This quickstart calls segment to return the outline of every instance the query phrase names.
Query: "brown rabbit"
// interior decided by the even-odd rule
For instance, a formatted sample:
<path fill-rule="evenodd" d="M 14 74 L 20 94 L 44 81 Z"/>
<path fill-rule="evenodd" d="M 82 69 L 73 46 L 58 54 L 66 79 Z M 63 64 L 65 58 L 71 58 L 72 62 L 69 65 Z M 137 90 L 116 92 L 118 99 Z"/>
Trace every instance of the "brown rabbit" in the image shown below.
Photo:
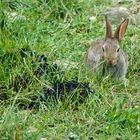
<path fill-rule="evenodd" d="M 100 72 L 106 75 L 111 75 L 112 77 L 119 78 L 125 77 L 128 67 L 128 60 L 127 56 L 124 51 L 120 48 L 120 44 L 123 37 L 127 28 L 128 23 L 128 19 L 125 19 L 120 25 L 117 29 L 114 36 L 112 34 L 112 30 L 111 25 L 109 20 L 106 15 L 105 19 L 106 21 L 106 35 L 105 39 L 101 39 L 96 41 L 97 42 L 93 42 L 88 50 L 87 49 L 85 60 L 86 58 L 86 63 L 90 69 L 91 70 Z"/>

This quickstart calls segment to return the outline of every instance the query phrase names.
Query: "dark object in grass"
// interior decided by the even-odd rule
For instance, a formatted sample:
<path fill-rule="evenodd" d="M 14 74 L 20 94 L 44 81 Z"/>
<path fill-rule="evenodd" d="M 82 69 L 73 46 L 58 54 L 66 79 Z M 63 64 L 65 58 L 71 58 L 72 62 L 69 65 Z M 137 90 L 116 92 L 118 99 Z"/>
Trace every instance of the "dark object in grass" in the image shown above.
<path fill-rule="evenodd" d="M 43 53 L 42 55 L 38 55 L 37 57 L 37 61 L 40 62 L 46 62 L 47 64 L 48 60 L 47 55 L 46 57 Z"/>
<path fill-rule="evenodd" d="M 60 78 L 62 78 L 64 74 L 64 71 L 60 69 L 60 67 L 56 64 L 49 64 L 46 62 L 47 58 L 43 58 L 43 61 L 45 62 L 40 62 L 39 66 L 38 67 L 35 71 L 34 73 L 37 78 L 39 78 L 44 75 L 46 76 L 44 77 L 51 79 L 51 83 L 55 83 L 53 81 L 59 78 L 57 76 L 59 75 Z"/>
<path fill-rule="evenodd" d="M 17 75 L 13 80 L 9 86 L 11 89 L 12 87 L 14 91 L 19 92 L 21 90 L 26 89 L 31 82 L 30 78 L 31 80 L 31 78 L 29 74 L 28 73 L 24 73 L 21 75 Z"/>
<path fill-rule="evenodd" d="M 36 69 L 34 73 L 37 78 L 38 78 L 44 74 L 47 74 L 48 72 L 48 62 L 47 55 L 46 57 L 43 53 L 43 55 L 38 55 L 36 58 L 36 60 L 39 64 L 38 68 Z M 35 63 L 35 62 L 34 61 L 34 63 Z"/>
<path fill-rule="evenodd" d="M 38 78 L 39 78 L 45 74 L 49 73 L 48 72 L 47 68 L 48 70 L 48 63 L 40 63 L 38 68 L 35 70 L 34 75 Z"/>
<path fill-rule="evenodd" d="M 37 105 L 38 104 L 38 100 L 43 101 L 43 102 L 50 97 L 56 100 L 61 99 L 69 99 L 73 101 L 74 100 L 79 99 L 76 101 L 81 102 L 83 102 L 88 95 L 94 93 L 89 86 L 89 83 L 83 82 L 79 82 L 76 78 L 72 80 L 61 80 L 64 79 L 64 71 L 56 64 L 49 64 L 48 61 L 47 56 L 43 54 L 41 55 L 37 55 L 31 50 L 27 48 L 22 48 L 17 53 L 20 54 L 20 58 L 24 60 L 24 61 L 29 59 L 30 61 L 30 58 L 34 57 L 31 63 L 36 67 L 32 67 L 31 69 L 36 77 L 39 78 L 42 76 L 46 76 L 42 78 L 44 78 L 48 80 L 51 84 L 52 85 L 52 89 L 48 89 L 47 87 L 44 87 L 43 91 L 44 91 L 42 95 L 38 95 L 37 97 L 34 95 L 32 96 L 31 101 L 27 106 L 31 108 Z M 27 87 L 34 81 L 33 78 L 30 73 L 26 72 L 23 73 L 23 74 L 15 76 L 12 80 L 9 86 L 12 89 L 17 92 L 21 92 L 23 90 L 28 88 L 28 90 L 31 90 Z M 18 56 L 14 53 L 12 53 L 12 55 L 7 54 L 5 58 L 6 58 L 10 59 L 11 57 L 13 58 L 16 56 Z"/>
<path fill-rule="evenodd" d="M 79 83 L 77 79 L 73 79 L 75 80 L 71 80 L 69 81 L 65 80 L 61 82 L 60 81 L 56 81 L 53 86 L 52 89 L 49 89 L 45 87 L 44 89 L 44 93 L 46 97 L 47 98 L 51 97 L 52 99 L 59 100 L 59 99 L 61 100 L 66 98 L 69 97 L 73 100 L 76 99 L 80 99 L 79 102 L 83 102 L 86 97 L 88 97 L 89 94 L 93 94 L 95 92 L 89 87 L 89 83 L 85 82 L 84 83 L 80 82 Z"/>
<path fill-rule="evenodd" d="M 37 108 L 40 106 L 40 102 L 46 102 L 47 105 L 48 98 L 49 99 L 54 100 L 56 104 L 59 100 L 64 101 L 69 100 L 67 101 L 73 102 L 77 104 L 78 103 L 83 103 L 88 96 L 94 94 L 94 91 L 89 87 L 89 83 L 85 82 L 78 82 L 78 80 L 76 79 L 72 80 L 68 80 L 70 81 L 65 80 L 61 82 L 62 81 L 57 81 L 53 84 L 52 89 L 48 89 L 48 87 L 44 87 L 43 92 L 42 94 L 35 94 L 28 98 L 30 98 L 30 102 L 26 103 L 20 103 L 18 107 L 25 108 L 27 107 L 28 109 Z M 17 81 L 12 85 L 14 90 L 18 92 L 18 91 L 24 89 L 22 88 L 27 88 L 27 85 L 30 84 L 26 75 L 23 75 L 25 79 L 24 81 L 21 77 L 15 77 L 21 79 L 17 79 Z"/>

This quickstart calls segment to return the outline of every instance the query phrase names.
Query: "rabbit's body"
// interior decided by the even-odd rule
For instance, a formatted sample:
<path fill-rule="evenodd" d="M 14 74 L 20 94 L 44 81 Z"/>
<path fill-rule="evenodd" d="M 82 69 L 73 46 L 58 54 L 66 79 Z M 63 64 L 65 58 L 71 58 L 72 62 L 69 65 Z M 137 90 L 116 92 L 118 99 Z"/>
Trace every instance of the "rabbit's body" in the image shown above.
<path fill-rule="evenodd" d="M 111 25 L 110 24 L 107 18 L 106 19 L 106 27 L 107 29 L 106 34 L 106 38 L 104 39 L 98 40 L 92 43 L 90 47 L 87 51 L 85 59 L 86 59 L 86 63 L 87 65 L 90 69 L 91 70 L 95 72 L 100 72 L 101 74 L 110 75 L 116 78 L 121 78 L 126 76 L 128 65 L 128 60 L 127 56 L 124 51 L 120 48 L 120 42 L 121 38 L 122 38 L 127 26 L 128 21 L 128 19 L 126 24 L 122 24 L 126 22 L 124 22 L 122 23 L 116 32 L 115 37 L 112 37 Z M 120 27 L 121 29 L 121 34 L 120 31 Z"/>

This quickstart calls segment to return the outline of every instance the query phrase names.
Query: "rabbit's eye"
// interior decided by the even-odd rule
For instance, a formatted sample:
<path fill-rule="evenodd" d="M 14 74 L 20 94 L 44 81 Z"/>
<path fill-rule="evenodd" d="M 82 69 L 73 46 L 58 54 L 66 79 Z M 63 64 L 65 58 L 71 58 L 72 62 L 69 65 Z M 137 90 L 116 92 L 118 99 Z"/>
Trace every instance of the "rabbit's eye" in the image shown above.
<path fill-rule="evenodd" d="M 105 48 L 103 46 L 102 49 L 103 53 L 105 50 Z"/>
<path fill-rule="evenodd" d="M 120 50 L 120 48 L 118 48 L 117 51 L 118 53 Z"/>

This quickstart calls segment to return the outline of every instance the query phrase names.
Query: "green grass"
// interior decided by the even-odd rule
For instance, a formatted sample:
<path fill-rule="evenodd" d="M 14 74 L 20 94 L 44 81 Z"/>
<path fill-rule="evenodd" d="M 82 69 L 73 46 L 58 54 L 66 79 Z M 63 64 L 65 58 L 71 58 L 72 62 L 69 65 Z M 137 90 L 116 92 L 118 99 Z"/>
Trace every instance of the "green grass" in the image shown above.
<path fill-rule="evenodd" d="M 127 76 L 127 83 L 115 81 L 103 78 L 97 79 L 95 75 L 89 74 L 84 67 L 84 54 L 88 47 L 88 42 L 99 38 L 104 35 L 104 16 L 98 16 L 105 7 L 109 7 L 112 3 L 108 0 L 103 1 L 99 0 L 92 1 L 90 0 L 75 0 L 71 1 L 65 0 L 57 1 L 59 0 L 36 0 L 32 1 L 28 0 L 3 0 L 0 4 L 0 59 L 6 54 L 10 53 L 13 55 L 7 57 L 3 64 L 0 65 L 0 84 L 7 86 L 6 90 L 0 90 L 1 97 L 7 96 L 9 98 L 0 100 L 0 139 L 5 140 L 9 140 L 14 139 L 18 140 L 23 139 L 28 140 L 32 140 L 44 138 L 52 140 L 65 140 L 69 139 L 82 140 L 88 140 L 92 139 L 107 140 L 105 139 L 113 140 L 117 139 L 124 140 L 135 140 L 140 138 L 140 106 L 140 56 L 139 58 L 140 50 L 140 29 L 136 26 L 130 23 L 124 39 L 122 42 L 123 49 L 127 52 L 129 59 L 129 68 Z M 32 61 L 35 57 L 26 59 L 26 63 L 23 63 L 19 52 L 20 48 L 29 48 L 33 50 L 38 54 L 44 54 L 48 56 L 48 60 L 50 64 L 59 61 L 60 65 L 64 65 L 65 61 L 72 63 L 72 66 L 66 68 L 64 76 L 65 78 L 70 79 L 74 77 L 78 77 L 79 81 L 90 81 L 90 86 L 95 92 L 94 96 L 87 98 L 83 104 L 76 104 L 68 100 L 60 101 L 56 105 L 54 101 L 41 102 L 37 96 L 42 95 L 42 88 L 45 84 L 51 87 L 51 78 L 46 80 L 42 78 L 38 80 L 34 75 L 32 69 L 34 67 L 36 68 L 39 64 L 37 62 L 36 66 L 32 66 Z M 16 93 L 9 85 L 17 75 L 21 75 L 27 72 L 30 76 L 30 83 L 26 89 Z M 39 108 L 28 109 L 28 103 L 36 97 Z M 9 13 L 13 12 L 19 13 L 15 20 Z M 97 18 L 95 22 L 89 21 L 89 17 L 96 16 Z M 20 107 L 21 103 L 27 105 L 26 109 Z M 16 66 L 14 64 L 16 60 Z"/>

